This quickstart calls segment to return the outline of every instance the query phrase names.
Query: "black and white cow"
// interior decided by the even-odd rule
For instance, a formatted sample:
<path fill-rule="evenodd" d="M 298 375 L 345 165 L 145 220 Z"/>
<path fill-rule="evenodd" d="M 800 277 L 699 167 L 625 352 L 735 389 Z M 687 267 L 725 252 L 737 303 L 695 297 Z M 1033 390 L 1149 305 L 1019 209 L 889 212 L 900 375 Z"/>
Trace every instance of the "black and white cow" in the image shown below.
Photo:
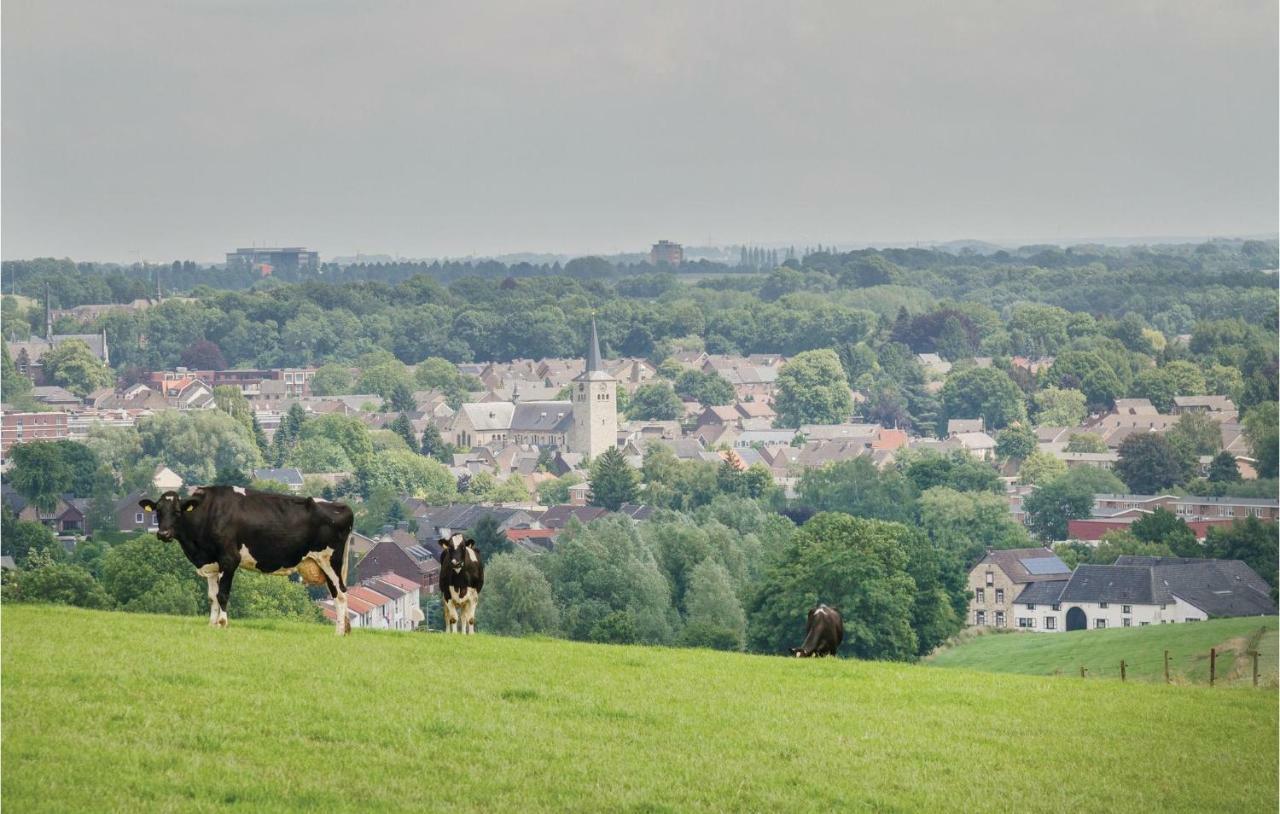
<path fill-rule="evenodd" d="M 792 648 L 791 652 L 798 658 L 835 655 L 844 638 L 844 629 L 842 617 L 838 611 L 824 604 L 820 604 L 808 612 L 806 638 L 800 648 Z"/>
<path fill-rule="evenodd" d="M 326 585 L 336 604 L 338 636 L 350 631 L 347 615 L 347 544 L 355 516 L 347 505 L 306 497 L 297 497 L 228 486 L 198 487 L 186 500 L 170 490 L 155 501 L 144 499 L 138 503 L 144 510 L 156 513 L 157 536 L 166 543 L 176 539 L 187 557 L 207 581 L 210 604 L 210 626 L 226 627 L 228 601 L 234 575 L 238 567 L 273 574 L 300 573 L 307 584 Z"/>
<path fill-rule="evenodd" d="M 482 559 L 472 539 L 464 539 L 462 534 L 454 533 L 438 541 L 441 548 L 440 561 L 441 565 L 440 588 L 446 625 L 444 631 L 471 634 L 475 633 L 475 618 L 479 597 L 484 581 L 484 571 Z"/>

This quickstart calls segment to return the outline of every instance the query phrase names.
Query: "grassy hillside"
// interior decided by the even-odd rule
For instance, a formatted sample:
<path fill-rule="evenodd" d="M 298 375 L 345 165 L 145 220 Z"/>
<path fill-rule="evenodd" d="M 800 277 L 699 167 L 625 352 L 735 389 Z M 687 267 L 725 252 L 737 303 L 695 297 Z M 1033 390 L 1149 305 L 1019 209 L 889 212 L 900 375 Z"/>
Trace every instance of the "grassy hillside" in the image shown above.
<path fill-rule="evenodd" d="M 1176 683 L 1209 683 L 1209 649 L 1217 647 L 1217 683 L 1247 685 L 1252 684 L 1252 662 L 1245 654 L 1248 649 L 1259 649 L 1260 683 L 1274 687 L 1277 679 L 1277 617 L 1212 620 L 1196 623 L 1049 634 L 1026 632 L 979 636 L 941 650 L 929 659 L 931 665 L 997 672 L 1036 675 L 1079 675 L 1080 666 L 1085 666 L 1091 678 L 1119 678 L 1121 659 L 1125 660 L 1128 680 L 1163 681 L 1163 651 L 1170 651 L 1170 675 Z"/>
<path fill-rule="evenodd" d="M 1277 699 L 1274 692 L 1074 681 L 839 660 L 801 660 L 654 648 L 595 646 L 557 641 L 362 632 L 342 641 L 321 625 L 242 622 L 225 631 L 210 631 L 201 620 L 8 605 L 3 609 L 3 803 L 11 811 L 628 811 L 1071 810 L 1275 812 L 1277 804 Z"/>

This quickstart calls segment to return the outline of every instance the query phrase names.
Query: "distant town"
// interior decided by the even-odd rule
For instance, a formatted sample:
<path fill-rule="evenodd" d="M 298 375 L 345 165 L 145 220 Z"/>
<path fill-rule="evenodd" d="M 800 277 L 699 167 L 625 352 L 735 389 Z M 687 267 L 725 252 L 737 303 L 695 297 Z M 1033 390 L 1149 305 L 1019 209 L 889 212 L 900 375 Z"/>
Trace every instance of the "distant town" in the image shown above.
<path fill-rule="evenodd" d="M 631 356 L 607 353 L 635 328 L 615 323 L 609 300 L 587 313 L 578 355 L 406 364 L 391 354 L 365 352 L 361 360 L 272 367 L 227 365 L 221 347 L 198 337 L 181 354 L 189 364 L 142 370 L 120 362 L 112 327 L 124 319 L 197 306 L 208 293 L 155 293 L 123 302 L 55 303 L 29 298 L 24 318 L 42 333 L 15 337 L 9 328 L 5 351 L 14 374 L 29 382 L 17 402 L 5 404 L 0 452 L 5 470 L 34 442 L 70 442 L 108 453 L 123 443 L 135 460 L 98 461 L 114 473 L 106 490 L 34 495 L 5 476 L 4 505 L 16 520 L 46 525 L 73 556 L 80 539 L 154 531 L 155 516 L 137 509 L 146 495 L 227 479 L 259 488 L 351 501 L 362 508 L 353 547 L 362 586 L 348 609 L 354 625 L 412 629 L 430 613 L 418 610 L 439 587 L 439 539 L 446 531 L 483 532 L 501 539 L 502 550 L 553 553 L 569 527 L 620 514 L 630 523 L 654 523 L 655 512 L 693 511 L 720 495 L 749 500 L 800 524 L 816 510 L 929 524 L 986 524 L 957 545 L 958 582 L 953 589 L 956 624 L 1051 631 L 1275 612 L 1270 564 L 1260 574 L 1237 560 L 1225 572 L 1198 567 L 1214 534 L 1228 534 L 1240 520 L 1275 524 L 1274 458 L 1258 460 L 1258 435 L 1234 400 L 1243 392 L 1257 401 L 1217 360 L 1229 322 L 1186 322 L 1189 332 L 1165 334 L 1145 324 L 1112 326 L 1046 305 L 1013 305 L 992 324 L 974 309 L 943 305 L 913 315 L 905 306 L 853 329 L 859 340 L 795 352 L 722 352 L 699 337 Z M 835 265 L 847 270 L 830 277 L 865 293 L 898 290 L 912 272 L 886 259 L 911 253 L 805 251 L 803 261 L 742 247 L 739 265 L 763 294 L 785 280 L 799 309 L 808 274 Z M 226 255 L 226 272 L 262 280 L 320 275 L 318 254 L 303 248 L 240 248 Z M 1151 569 L 1193 568 L 1201 581 L 1242 568 L 1249 601 L 1199 601 L 1154 589 Z M 213 424 L 178 425 L 228 412 L 245 440 L 218 440 L 205 454 L 163 450 L 165 433 L 228 431 Z M 643 264 L 679 279 L 689 268 L 680 244 L 655 242 Z M 1132 356 L 1132 385 L 1098 379 L 1088 366 L 1113 363 L 1096 348 Z M 70 351 L 113 374 L 91 388 L 60 357 Z M 592 265 L 593 273 L 618 288 L 649 278 L 639 269 Z M 1148 587 L 1129 601 L 1110 596 L 1106 568 Z M 930 255 L 946 262 L 1023 263 L 1005 254 Z M 1176 451 L 1178 472 L 1160 472 L 1166 446 Z M 872 506 L 902 487 L 901 506 Z M 968 501 L 949 520 L 939 503 Z M 520 276 L 485 284 L 517 291 Z M 983 515 L 997 499 L 1005 517 Z M 953 538 L 957 531 L 939 528 L 930 533 Z M 745 645 L 741 624 L 730 639 Z"/>

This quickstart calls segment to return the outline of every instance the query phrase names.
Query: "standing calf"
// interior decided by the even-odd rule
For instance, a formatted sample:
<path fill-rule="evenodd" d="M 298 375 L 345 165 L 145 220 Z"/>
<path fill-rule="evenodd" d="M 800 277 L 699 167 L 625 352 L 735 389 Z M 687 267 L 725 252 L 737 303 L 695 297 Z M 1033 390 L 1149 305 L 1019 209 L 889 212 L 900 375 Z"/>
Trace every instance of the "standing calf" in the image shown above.
<path fill-rule="evenodd" d="M 824 604 L 820 604 L 808 612 L 806 637 L 800 648 L 792 648 L 791 652 L 798 658 L 835 655 L 844 638 L 844 628 L 842 618 L 838 611 Z"/>
<path fill-rule="evenodd" d="M 484 583 L 484 570 L 480 555 L 475 548 L 475 541 L 456 533 L 439 540 L 441 548 L 440 560 L 441 566 L 440 587 L 446 624 L 445 631 L 471 634 L 475 633 L 475 618 L 479 595 Z"/>
<path fill-rule="evenodd" d="M 176 539 L 187 557 L 207 581 L 210 604 L 210 626 L 227 627 L 227 607 L 235 571 L 241 567 L 269 574 L 287 574 L 297 570 L 309 585 L 325 584 L 336 603 L 338 636 L 351 630 L 347 614 L 347 542 L 353 525 L 354 515 L 347 505 L 309 498 L 246 490 L 242 487 L 212 486 L 198 488 L 184 501 L 173 491 L 166 492 L 156 501 L 145 499 L 138 503 L 145 511 L 155 512 L 159 539 L 166 542 Z"/>

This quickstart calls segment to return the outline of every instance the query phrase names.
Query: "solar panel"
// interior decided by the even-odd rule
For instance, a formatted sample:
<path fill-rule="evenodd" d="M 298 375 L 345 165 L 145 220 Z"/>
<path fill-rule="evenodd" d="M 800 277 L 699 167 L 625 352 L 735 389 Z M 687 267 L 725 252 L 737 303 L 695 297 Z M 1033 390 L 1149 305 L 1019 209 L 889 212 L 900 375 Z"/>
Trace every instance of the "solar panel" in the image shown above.
<path fill-rule="evenodd" d="M 1057 556 L 1049 557 L 1023 559 L 1020 561 L 1029 573 L 1033 575 L 1041 575 L 1070 572 L 1070 570 Z"/>

